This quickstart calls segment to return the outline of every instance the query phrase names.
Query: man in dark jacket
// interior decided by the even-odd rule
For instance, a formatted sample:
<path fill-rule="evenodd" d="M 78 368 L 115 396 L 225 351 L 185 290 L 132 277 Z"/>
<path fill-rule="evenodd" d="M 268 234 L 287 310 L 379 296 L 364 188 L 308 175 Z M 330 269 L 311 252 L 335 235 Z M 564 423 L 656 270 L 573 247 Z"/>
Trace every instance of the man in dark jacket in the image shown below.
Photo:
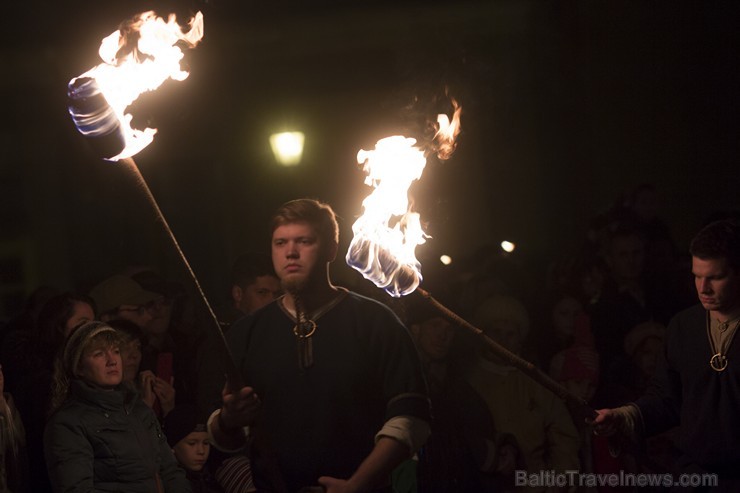
<path fill-rule="evenodd" d="M 602 409 L 594 422 L 596 432 L 609 435 L 619 432 L 635 438 L 657 434 L 681 424 L 679 447 L 682 453 L 678 466 L 684 473 L 706 473 L 717 476 L 697 476 L 693 478 L 704 487 L 717 486 L 713 491 L 740 491 L 740 421 L 736 418 L 740 405 L 740 345 L 733 342 L 740 325 L 740 224 L 735 220 L 722 220 L 711 223 L 701 230 L 691 242 L 692 268 L 700 304 L 683 311 L 674 317 L 669 326 L 664 349 L 656 374 L 646 395 L 629 405 L 614 409 Z M 718 478 L 718 485 L 710 483 Z M 681 482 L 678 476 L 673 483 Z"/>

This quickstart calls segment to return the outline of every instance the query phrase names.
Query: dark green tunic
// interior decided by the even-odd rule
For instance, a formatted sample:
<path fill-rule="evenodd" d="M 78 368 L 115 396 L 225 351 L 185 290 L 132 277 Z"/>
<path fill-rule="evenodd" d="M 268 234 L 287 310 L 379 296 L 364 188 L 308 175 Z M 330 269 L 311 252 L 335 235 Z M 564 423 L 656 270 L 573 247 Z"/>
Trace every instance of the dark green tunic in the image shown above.
<path fill-rule="evenodd" d="M 227 334 L 230 348 L 247 384 L 253 386 L 263 403 L 262 421 L 254 428 L 258 443 L 267 443 L 267 454 L 274 456 L 290 491 L 316 484 L 321 475 L 348 478 L 373 448 L 375 435 L 390 417 L 409 415 L 429 420 L 429 406 L 419 360 L 408 331 L 388 308 L 378 302 L 349 292 L 344 299 L 316 320 L 317 328 L 312 337 L 314 365 L 303 370 L 298 363 L 297 340 L 293 332 L 294 320 L 275 303 L 236 323 Z M 255 483 L 259 488 L 264 476 L 259 459 L 253 462 Z"/>
<path fill-rule="evenodd" d="M 683 454 L 680 465 L 686 470 L 703 470 L 717 473 L 726 477 L 740 477 L 740 333 L 730 346 L 727 355 L 729 363 L 724 372 L 716 372 L 708 365 L 712 355 L 706 328 L 706 312 L 700 304 L 681 312 L 673 318 L 668 328 L 663 357 L 659 362 L 657 372 L 647 395 L 637 400 L 648 436 L 662 432 L 680 424 L 680 448 Z"/>

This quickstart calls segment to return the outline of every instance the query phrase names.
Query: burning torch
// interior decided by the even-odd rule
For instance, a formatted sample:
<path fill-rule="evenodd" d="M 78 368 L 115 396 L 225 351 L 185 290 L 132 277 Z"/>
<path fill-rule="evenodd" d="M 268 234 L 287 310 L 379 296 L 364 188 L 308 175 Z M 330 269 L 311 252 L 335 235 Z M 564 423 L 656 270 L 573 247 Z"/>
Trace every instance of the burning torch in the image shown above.
<path fill-rule="evenodd" d="M 142 93 L 155 90 L 168 79 L 183 81 L 189 73 L 181 69 L 180 62 L 184 56 L 180 46 L 194 48 L 203 37 L 203 15 L 199 12 L 188 22 L 189 28 L 185 32 L 177 22 L 174 13 L 166 21 L 151 11 L 139 14 L 121 24 L 120 28 L 103 39 L 99 51 L 102 63 L 70 81 L 68 85 L 69 112 L 79 132 L 85 136 L 98 156 L 106 160 L 119 162 L 132 176 L 150 204 L 159 221 L 186 268 L 212 320 L 230 385 L 240 388 L 242 377 L 234 363 L 215 314 L 197 278 L 140 171 L 132 157 L 151 143 L 157 130 L 149 128 L 142 130 L 131 127 L 132 115 L 124 112 Z"/>
<path fill-rule="evenodd" d="M 359 150 L 357 158 L 367 175 L 364 183 L 375 188 L 363 201 L 363 213 L 352 226 L 354 235 L 346 256 L 347 263 L 376 285 L 394 297 L 406 296 L 416 291 L 454 325 L 468 330 L 505 362 L 518 369 L 565 401 L 573 413 L 582 418 L 595 417 L 595 413 L 584 400 L 577 396 L 542 372 L 534 365 L 506 349 L 478 328 L 469 323 L 436 300 L 430 293 L 419 286 L 422 279 L 420 262 L 415 257 L 415 248 L 427 240 L 421 225 L 419 214 L 410 210 L 408 196 L 408 189 L 412 182 L 420 178 L 426 163 L 427 153 L 417 145 L 415 139 L 401 136 L 393 136 L 379 140 L 374 151 Z M 437 157 L 442 160 L 448 159 L 455 148 L 455 139 L 459 133 L 461 109 L 453 99 L 454 112 L 452 120 L 443 114 L 438 115 L 437 128 L 434 140 Z"/>

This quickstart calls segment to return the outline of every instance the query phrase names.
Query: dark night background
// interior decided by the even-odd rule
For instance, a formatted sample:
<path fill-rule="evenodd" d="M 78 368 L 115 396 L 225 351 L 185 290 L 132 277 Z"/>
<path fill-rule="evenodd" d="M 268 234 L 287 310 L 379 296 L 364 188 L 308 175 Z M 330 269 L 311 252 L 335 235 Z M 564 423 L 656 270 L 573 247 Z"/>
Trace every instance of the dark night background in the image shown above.
<path fill-rule="evenodd" d="M 450 111 L 444 88 L 464 107 L 457 153 L 445 164 L 431 160 L 413 195 L 433 238 L 417 252 L 427 266 L 443 252 L 460 259 L 485 244 L 510 239 L 520 245 L 519 253 L 542 265 L 578 244 L 590 219 L 640 183 L 655 182 L 660 196 L 660 212 L 681 249 L 711 212 L 738 209 L 737 143 L 738 137 L 738 2 L 650 1 L 502 1 L 258 2 L 233 0 L 148 2 L 31 0 L 6 7 L 2 46 L 4 121 L 0 135 L 0 288 L 3 298 L 0 319 L 18 310 L 24 297 L 40 283 L 63 288 L 86 287 L 130 264 L 150 264 L 169 277 L 182 276 L 180 264 L 140 193 L 119 166 L 96 159 L 66 113 L 66 83 L 97 63 L 99 40 L 113 31 L 120 21 L 140 11 L 176 12 L 181 21 L 198 9 L 205 14 L 205 38 L 199 47 L 185 56 L 192 76 L 183 83 L 170 82 L 135 105 L 136 118 L 160 131 L 152 144 L 135 158 L 210 298 L 220 297 L 231 260 L 242 250 L 267 249 L 267 217 L 277 204 L 305 195 L 330 202 L 341 217 L 344 252 L 351 235 L 350 226 L 369 190 L 354 157 L 360 148 L 371 149 L 379 138 L 399 133 L 415 136 L 438 111 Z M 287 126 L 297 127 L 307 134 L 303 163 L 293 169 L 275 165 L 266 137 Z M 338 260 L 334 275 L 357 283 L 357 275 Z"/>

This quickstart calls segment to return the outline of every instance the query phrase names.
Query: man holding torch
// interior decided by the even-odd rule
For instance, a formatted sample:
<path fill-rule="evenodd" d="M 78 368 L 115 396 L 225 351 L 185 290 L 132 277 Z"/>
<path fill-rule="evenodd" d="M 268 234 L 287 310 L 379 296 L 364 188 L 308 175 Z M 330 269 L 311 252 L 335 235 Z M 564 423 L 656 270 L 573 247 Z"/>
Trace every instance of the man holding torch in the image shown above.
<path fill-rule="evenodd" d="M 311 491 L 311 487 L 331 493 L 388 491 L 390 471 L 421 448 L 429 433 L 429 403 L 418 357 L 408 331 L 386 306 L 331 284 L 327 268 L 338 250 L 338 227 L 332 207 L 313 200 L 299 199 L 282 205 L 272 218 L 272 260 L 286 295 L 235 324 L 227 334 L 228 344 L 247 386 L 237 390 L 226 384 L 220 408 L 212 413 L 207 426 L 217 447 L 235 452 L 250 442 L 254 480 L 259 491 Z"/>
<path fill-rule="evenodd" d="M 664 347 L 648 392 L 635 402 L 619 408 L 599 410 L 594 422 L 596 434 L 613 435 L 634 441 L 660 433 L 677 425 L 681 427 L 679 448 L 682 454 L 676 467 L 683 473 L 712 473 L 719 484 L 702 484 L 696 491 L 740 491 L 740 425 L 737 416 L 740 400 L 740 346 L 734 342 L 740 323 L 740 222 L 731 218 L 713 222 L 703 228 L 691 241 L 692 271 L 700 303 L 677 314 L 669 325 Z M 710 490 L 707 486 L 718 486 Z"/>

